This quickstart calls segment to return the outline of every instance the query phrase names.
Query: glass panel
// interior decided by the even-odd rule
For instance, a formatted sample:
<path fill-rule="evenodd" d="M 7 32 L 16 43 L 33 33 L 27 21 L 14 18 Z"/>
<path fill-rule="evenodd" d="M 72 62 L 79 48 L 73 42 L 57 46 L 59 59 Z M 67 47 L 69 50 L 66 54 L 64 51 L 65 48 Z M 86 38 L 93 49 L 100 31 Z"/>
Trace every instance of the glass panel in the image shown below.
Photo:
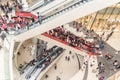
<path fill-rule="evenodd" d="M 106 8 L 101 10 L 100 9 L 99 14 L 104 14 L 106 10 Z"/>
<path fill-rule="evenodd" d="M 109 18 L 110 14 L 111 14 L 113 9 L 109 8 L 108 8 L 103 18 L 105 19 Z"/>
<path fill-rule="evenodd" d="M 115 9 L 110 17 L 112 19 L 116 18 L 120 10 L 119 8 L 115 8 Z"/>

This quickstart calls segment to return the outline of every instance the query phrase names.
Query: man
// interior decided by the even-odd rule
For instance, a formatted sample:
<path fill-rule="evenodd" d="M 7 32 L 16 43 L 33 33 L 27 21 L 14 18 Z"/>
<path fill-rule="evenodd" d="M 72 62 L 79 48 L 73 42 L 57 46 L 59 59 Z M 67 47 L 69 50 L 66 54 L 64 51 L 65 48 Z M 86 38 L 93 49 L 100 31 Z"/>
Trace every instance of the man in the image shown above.
<path fill-rule="evenodd" d="M 37 13 L 38 17 L 38 21 L 41 25 L 43 17 L 43 16 L 40 15 L 38 11 Z"/>

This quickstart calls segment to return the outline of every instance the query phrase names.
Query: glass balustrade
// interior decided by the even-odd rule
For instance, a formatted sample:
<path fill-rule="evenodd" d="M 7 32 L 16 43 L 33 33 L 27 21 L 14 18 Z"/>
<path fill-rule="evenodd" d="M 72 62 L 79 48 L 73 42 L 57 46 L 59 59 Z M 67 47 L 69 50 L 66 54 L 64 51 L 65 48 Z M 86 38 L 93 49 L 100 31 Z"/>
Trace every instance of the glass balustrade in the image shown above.
<path fill-rule="evenodd" d="M 34 5 L 30 7 L 27 11 L 33 11 L 43 7 L 52 2 L 56 0 L 50 0 L 48 1 L 40 1 Z"/>
<path fill-rule="evenodd" d="M 51 63 L 61 54 L 63 54 L 61 53 L 65 50 L 63 48 L 59 47 L 57 47 L 53 52 L 49 52 L 49 55 L 47 56 L 43 59 L 35 64 L 35 66 L 26 74 L 25 78 L 28 79 L 32 77 L 32 75 L 34 75 L 39 66 L 44 64 L 47 60 L 49 57 L 57 56 L 55 57 L 53 58 L 55 59 L 51 59 L 50 63 L 42 68 L 41 66 L 41 71 L 39 73 L 36 77 L 37 78 L 42 71 L 46 69 L 44 68 L 47 68 L 50 64 Z"/>
<path fill-rule="evenodd" d="M 58 10 L 58 13 L 56 10 L 56 13 L 55 13 L 51 15 L 51 14 L 42 19 L 42 21 L 40 25 L 38 21 L 37 21 L 33 23 L 31 23 L 33 24 L 28 26 L 18 29 L 20 30 L 14 30 L 11 32 L 9 32 L 13 34 L 11 35 L 18 35 L 32 29 L 36 27 L 38 27 L 43 24 L 44 24 L 53 19 L 66 13 L 82 5 L 83 4 L 87 3 L 93 0 L 76 0 L 75 2 L 68 5 L 68 6 L 61 10 Z M 11 31 L 11 30 L 10 29 L 10 31 Z"/>

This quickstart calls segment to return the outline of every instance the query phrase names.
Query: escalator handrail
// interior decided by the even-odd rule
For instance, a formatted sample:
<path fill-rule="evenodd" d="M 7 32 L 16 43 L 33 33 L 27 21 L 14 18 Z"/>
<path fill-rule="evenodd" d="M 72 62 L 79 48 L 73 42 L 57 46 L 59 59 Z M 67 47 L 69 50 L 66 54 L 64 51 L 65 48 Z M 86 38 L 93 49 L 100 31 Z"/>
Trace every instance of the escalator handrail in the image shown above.
<path fill-rule="evenodd" d="M 73 8 L 72 7 L 75 6 L 74 8 L 79 7 L 74 5 L 76 5 L 78 4 L 79 6 L 81 6 L 81 2 L 83 5 L 84 1 L 86 1 L 86 3 L 93 0 L 87 0 L 87 1 L 86 0 L 83 0 L 73 4 L 74 4 L 58 12 L 56 12 L 54 15 L 51 15 L 44 18 L 43 19 L 41 24 L 39 24 L 38 20 L 37 22 L 33 23 L 33 25 L 32 26 L 29 26 L 29 29 L 27 29 L 28 28 L 28 26 L 25 27 L 20 29 L 20 30 L 17 30 L 15 31 L 15 34 L 14 34 L 15 36 L 19 34 L 20 34 L 27 31 L 37 26 L 35 24 L 39 24 L 40 25 L 44 24 L 45 23 L 49 21 L 52 20 L 51 18 L 53 18 L 54 19 L 54 17 L 53 16 L 61 13 L 61 15 L 63 14 L 63 10 L 65 14 L 65 13 L 70 11 L 70 8 L 71 8 L 71 10 L 73 10 Z M 19 32 L 19 31 L 22 31 L 22 32 Z M 49 19 L 49 20 L 46 19 Z M 79 5 L 80 4 L 80 5 Z M 59 15 L 58 15 L 59 16 Z M 56 17 L 57 17 L 57 16 Z"/>
<path fill-rule="evenodd" d="M 46 60 L 49 56 L 53 55 L 60 47 L 56 48 L 58 49 L 54 49 L 56 50 L 52 52 L 47 56 L 39 62 L 29 71 L 25 77 L 28 78 L 29 78 L 36 68 L 36 67 Z"/>
<path fill-rule="evenodd" d="M 41 8 L 54 1 L 54 0 L 50 0 L 49 2 L 45 3 L 44 1 L 43 4 L 39 5 L 41 2 L 40 1 L 34 5 L 32 6 L 27 11 L 31 12 L 31 11 L 37 10 L 37 9 Z M 30 9 L 33 8 L 32 10 Z M 36 5 L 37 7 L 35 7 Z M 33 8 L 34 6 L 35 8 Z M 38 6 L 37 5 L 38 5 Z"/>
<path fill-rule="evenodd" d="M 36 77 L 35 80 L 37 80 L 37 79 L 39 76 L 42 71 L 43 71 L 49 66 L 46 67 L 44 67 L 41 71 L 41 72 L 39 72 L 39 73 Z M 61 53 L 56 56 L 53 60 L 54 60 L 63 53 L 65 49 L 62 49 Z M 54 61 L 50 62 L 50 64 L 49 65 L 53 62 Z"/>

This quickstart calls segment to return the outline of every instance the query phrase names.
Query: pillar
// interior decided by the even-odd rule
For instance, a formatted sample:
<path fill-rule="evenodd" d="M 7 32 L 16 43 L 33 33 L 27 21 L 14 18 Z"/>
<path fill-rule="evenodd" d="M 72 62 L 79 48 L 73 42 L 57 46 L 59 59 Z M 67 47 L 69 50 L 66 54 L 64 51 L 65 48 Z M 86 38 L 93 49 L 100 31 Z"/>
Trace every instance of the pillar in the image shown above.
<path fill-rule="evenodd" d="M 10 80 L 14 80 L 13 69 L 13 57 L 14 45 L 15 44 L 14 40 L 11 40 L 9 52 L 10 56 L 9 54 L 9 66 L 10 76 Z"/>

